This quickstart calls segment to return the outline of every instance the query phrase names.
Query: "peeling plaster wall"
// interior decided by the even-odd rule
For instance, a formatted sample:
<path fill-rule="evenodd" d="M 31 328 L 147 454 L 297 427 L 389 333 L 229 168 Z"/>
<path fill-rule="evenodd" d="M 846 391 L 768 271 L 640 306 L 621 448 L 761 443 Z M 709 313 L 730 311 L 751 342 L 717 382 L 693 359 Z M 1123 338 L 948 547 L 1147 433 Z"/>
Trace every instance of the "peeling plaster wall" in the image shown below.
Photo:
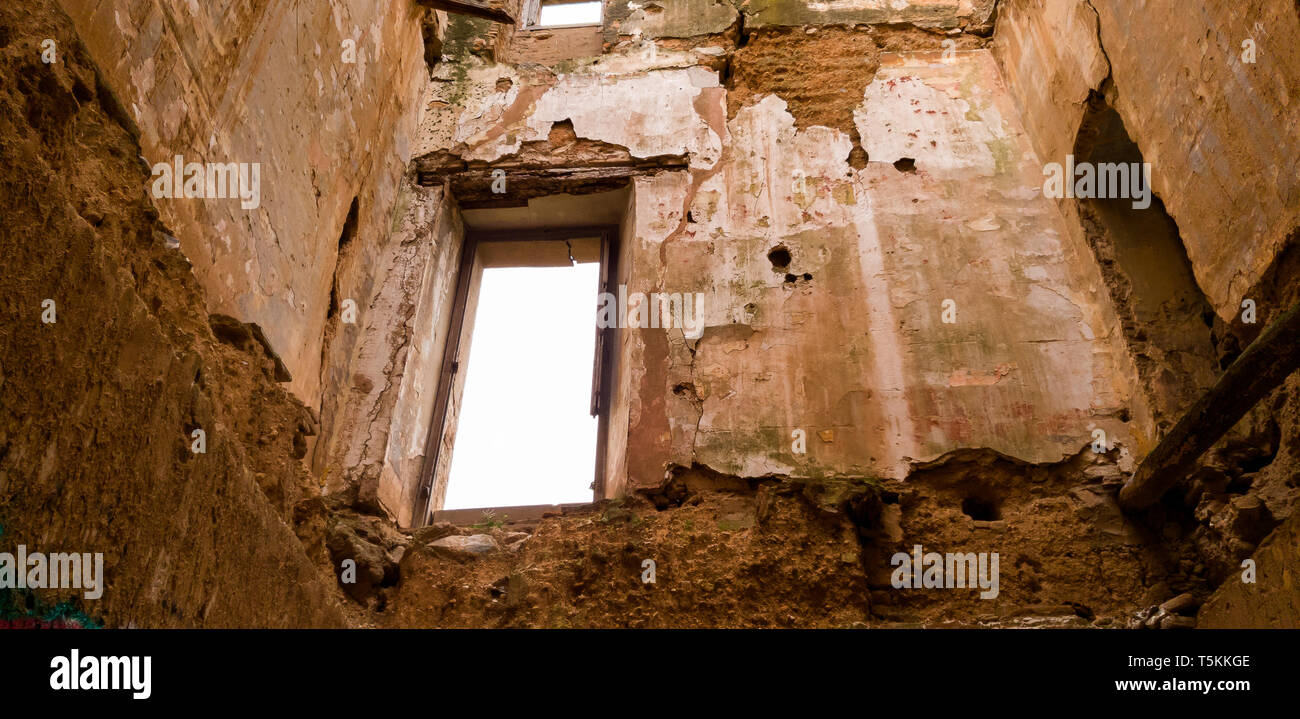
<path fill-rule="evenodd" d="M 307 3 L 284 0 L 249 0 L 221 3 L 175 3 L 158 0 L 61 0 L 92 56 L 140 129 L 145 159 L 151 165 L 183 154 L 185 161 L 260 163 L 261 202 L 258 208 L 245 211 L 235 199 L 156 199 L 163 220 L 176 235 L 208 299 L 209 310 L 259 325 L 291 375 L 290 390 L 312 406 L 317 404 L 322 361 L 321 347 L 339 236 L 353 198 L 359 197 L 358 238 L 363 247 L 355 276 L 343 278 L 339 291 L 365 306 L 370 261 L 384 241 L 417 116 L 414 105 L 426 80 L 419 10 L 414 3 L 364 0 L 326 0 Z M 346 361 L 351 345 L 345 338 L 327 362 L 337 366 Z M 343 40 L 355 41 L 356 63 L 343 62 Z"/>
<path fill-rule="evenodd" d="M 1123 356 L 1112 329 L 1115 324 L 1085 250 L 1067 234 L 1051 204 L 1033 192 L 1037 162 L 1017 121 L 988 52 L 972 52 L 944 64 L 936 56 L 885 56 L 856 119 L 871 164 L 855 173 L 846 164 L 850 141 L 843 132 L 817 127 L 797 132 L 783 102 L 772 95 L 739 113 L 729 125 L 732 159 L 720 172 L 702 182 L 693 197 L 681 186 L 654 230 L 641 236 L 648 258 L 664 257 L 665 289 L 704 289 L 709 327 L 694 350 L 695 391 L 703 405 L 696 437 L 653 415 L 633 423 L 631 444 L 670 432 L 657 448 L 673 464 L 696 462 L 733 474 L 849 475 L 904 476 L 910 460 L 927 459 L 959 447 L 987 447 L 1031 461 L 1052 461 L 1081 448 L 1094 425 L 1122 438 L 1127 432 L 1110 416 L 1126 403 L 1129 389 L 1115 366 Z M 789 269 L 775 273 L 764 255 L 780 243 L 794 255 Z M 645 350 L 672 368 L 675 359 L 645 332 Z M 673 213 L 688 201 L 694 221 L 675 234 Z M 791 433 L 799 428 L 808 434 L 808 455 L 791 452 Z M 958 322 L 950 327 L 940 322 L 941 302 L 956 301 Z M 629 462 L 646 473 L 635 484 L 652 483 L 654 462 Z M 899 172 L 891 162 L 914 157 L 916 173 Z M 643 183 L 638 183 L 638 224 L 642 219 Z M 642 395 L 656 392 L 653 378 L 642 384 Z"/>
<path fill-rule="evenodd" d="M 446 201 L 439 188 L 432 190 L 412 188 L 414 192 L 437 197 L 436 221 L 431 229 L 425 230 L 424 217 L 419 213 L 408 226 L 412 233 L 427 231 L 433 245 L 419 284 L 410 285 L 420 290 L 412 323 L 412 334 L 399 385 L 379 495 L 386 507 L 396 507 L 395 516 L 401 526 L 412 524 L 411 510 L 424 462 L 426 446 L 451 318 L 457 276 L 464 236 L 463 223 L 454 204 Z"/>
<path fill-rule="evenodd" d="M 1101 20 L 1101 41 L 1110 60 L 1118 94 L 1116 106 L 1154 171 L 1153 185 L 1181 230 L 1197 279 L 1216 310 L 1226 320 L 1237 315 L 1242 297 L 1269 267 L 1288 234 L 1300 227 L 1300 103 L 1300 47 L 1293 40 L 1300 35 L 1300 10 L 1286 0 L 1213 0 L 1199 13 L 1171 0 L 1156 0 L 1143 4 L 1117 0 L 1093 0 Z M 1252 37 L 1257 44 L 1257 63 L 1243 64 L 1241 42 Z M 1154 46 L 1169 54 L 1163 64 L 1152 63 L 1149 53 Z"/>
<path fill-rule="evenodd" d="M 518 151 L 524 142 L 546 140 L 554 123 L 570 120 L 579 137 L 625 146 L 637 158 L 691 152 L 693 165 L 712 166 L 721 151 L 721 139 L 696 111 L 695 103 L 700 96 L 722 96 L 717 74 L 695 64 L 696 54 L 676 51 L 651 52 L 632 55 L 609 55 L 582 62 L 569 73 L 555 74 L 545 71 L 526 74 L 510 66 L 493 64 L 449 65 L 436 71 L 426 103 L 431 115 L 416 147 L 417 156 L 443 149 L 452 151 L 467 160 L 493 161 Z M 617 107 L 617 118 L 611 118 L 611 109 Z"/>
<path fill-rule="evenodd" d="M 685 152 L 690 169 L 635 178 L 623 239 L 620 279 L 629 292 L 702 292 L 706 327 L 698 338 L 673 330 L 629 327 L 620 333 L 607 469 L 611 492 L 658 486 L 672 467 L 702 464 L 721 472 L 746 476 L 906 476 L 912 464 L 963 447 L 986 447 L 1031 462 L 1056 461 L 1086 446 L 1095 427 L 1129 448 L 1134 434 L 1119 417 L 1132 400 L 1131 376 L 1114 313 L 1087 245 L 1041 193 L 1041 165 L 990 52 L 884 54 L 853 118 L 870 162 L 859 171 L 847 164 L 853 141 L 844 130 L 815 126 L 798 129 L 782 98 L 763 95 L 727 120 L 726 93 L 701 54 L 640 48 L 556 73 L 523 72 L 501 65 L 444 68 L 428 102 L 449 124 L 426 126 L 418 155 L 443 150 L 487 162 L 507 156 L 526 141 L 544 138 L 552 123 L 571 119 L 578 136 L 628 147 L 634 157 Z M 774 268 L 766 255 L 779 244 L 793 255 L 789 267 Z M 956 301 L 957 323 L 941 322 L 944 299 Z M 793 431 L 806 432 L 807 454 L 792 453 Z M 915 161 L 915 171 L 894 167 L 904 157 Z"/>
<path fill-rule="evenodd" d="M 442 188 L 426 188 L 407 182 L 403 187 L 390 240 L 375 266 L 375 289 L 370 303 L 358 316 L 356 350 L 345 370 L 336 370 L 327 377 L 327 410 L 314 460 L 314 471 L 325 479 L 327 492 L 342 489 L 347 481 L 359 483 L 364 502 L 388 512 L 400 525 L 409 526 L 424 455 L 450 320 L 464 228 L 456 205 L 444 199 Z"/>
<path fill-rule="evenodd" d="M 1072 145 L 1089 89 L 1098 89 L 1109 72 L 1114 86 L 1115 105 L 1146 161 L 1153 164 L 1153 187 L 1178 225 L 1198 282 L 1220 317 L 1230 321 L 1239 310 L 1241 300 L 1269 268 L 1291 232 L 1300 226 L 1300 106 L 1295 101 L 1300 74 L 1300 50 L 1293 40 L 1300 32 L 1300 14 L 1293 3 L 1282 0 L 1212 0 L 1196 11 L 1171 0 L 1136 3 L 1125 0 L 1046 2 L 1039 0 L 1003 0 L 995 49 L 1023 115 L 1032 118 L 1031 134 L 1040 153 L 1060 163 Z M 1243 62 L 1242 43 L 1250 38 L 1256 45 L 1256 63 Z"/>
<path fill-rule="evenodd" d="M 1096 14 L 1086 2 L 1047 2 L 1043 0 L 1029 0 L 1024 2 L 1002 2 L 999 7 L 998 29 L 994 37 L 993 50 L 1029 138 L 1042 162 L 1061 162 L 1073 151 L 1091 91 L 1100 91 L 1110 72 L 1109 63 L 1099 43 Z M 1131 399 L 1138 454 L 1144 455 L 1157 441 L 1156 411 L 1141 392 L 1135 392 Z M 1076 201 L 1063 199 L 1056 202 L 1063 216 L 1065 230 L 1076 244 L 1085 245 L 1087 241 Z M 1120 370 L 1131 378 L 1139 375 L 1133 355 L 1127 353 Z"/>

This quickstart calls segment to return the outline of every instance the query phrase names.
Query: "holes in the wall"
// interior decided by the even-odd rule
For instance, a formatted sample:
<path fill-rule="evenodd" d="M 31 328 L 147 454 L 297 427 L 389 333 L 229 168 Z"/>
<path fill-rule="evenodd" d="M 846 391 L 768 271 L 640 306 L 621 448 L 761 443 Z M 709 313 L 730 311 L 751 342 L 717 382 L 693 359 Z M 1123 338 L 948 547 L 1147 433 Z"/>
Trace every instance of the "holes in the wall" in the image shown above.
<path fill-rule="evenodd" d="M 1176 224 L 1145 177 L 1143 153 L 1128 133 L 1121 116 L 1100 93 L 1093 93 L 1078 131 L 1073 153 L 1080 166 L 1123 168 L 1128 173 L 1108 184 L 1103 198 L 1078 198 L 1076 204 L 1082 228 L 1120 322 L 1120 328 L 1136 367 L 1139 388 L 1160 431 L 1170 428 L 1193 401 L 1213 384 L 1221 357 L 1215 346 L 1215 313 L 1198 284 Z"/>
<path fill-rule="evenodd" d="M 792 261 L 792 256 L 788 248 L 783 245 L 777 245 L 768 252 L 767 257 L 776 271 L 785 271 L 789 266 Z"/>
<path fill-rule="evenodd" d="M 246 352 L 265 355 L 272 363 L 271 374 L 277 382 L 287 382 L 292 381 L 291 375 L 279 356 L 274 350 L 262 329 L 255 323 L 245 323 L 230 316 L 212 313 L 209 317 L 209 325 L 216 339 Z"/>
<path fill-rule="evenodd" d="M 357 230 L 359 206 L 358 199 L 354 198 L 352 202 L 339 239 L 335 270 L 331 287 L 326 320 L 328 325 L 336 316 L 339 308 L 338 288 L 340 271 L 349 247 L 355 238 Z"/>
<path fill-rule="evenodd" d="M 1251 475 L 1260 471 L 1272 463 L 1276 455 L 1276 441 L 1271 446 L 1272 452 L 1248 458 L 1242 460 L 1239 465 L 1244 472 L 1238 477 L 1248 486 L 1253 478 Z"/>
<path fill-rule="evenodd" d="M 340 276 L 345 272 L 352 254 L 352 246 L 357 233 L 359 210 L 358 198 L 353 198 L 339 238 L 335 269 L 333 273 L 322 338 L 321 351 L 321 368 L 329 367 L 330 353 L 333 341 L 340 328 L 337 320 L 341 301 L 339 295 Z"/>
<path fill-rule="evenodd" d="M 503 93 L 508 92 L 513 86 L 513 81 L 507 77 L 499 77 L 495 85 L 497 91 Z"/>
<path fill-rule="evenodd" d="M 69 92 L 49 73 L 40 73 L 38 79 L 20 75 L 20 94 L 26 98 L 26 116 L 28 121 L 40 134 L 43 141 L 49 143 L 66 131 L 79 108 L 74 96 Z"/>
<path fill-rule="evenodd" d="M 339 307 L 338 294 L 338 279 L 336 274 L 333 279 L 330 292 L 327 311 L 326 320 L 327 325 L 331 324 L 337 315 Z"/>
<path fill-rule="evenodd" d="M 792 255 L 789 249 L 784 245 L 777 245 L 768 252 L 767 257 L 773 268 L 773 272 L 784 273 L 784 283 L 795 283 L 801 280 L 808 281 L 812 279 L 812 275 L 808 273 L 798 274 L 789 271 L 789 267 L 792 262 Z"/>
<path fill-rule="evenodd" d="M 209 316 L 209 321 L 214 337 L 219 341 L 244 350 L 251 349 L 252 338 L 246 325 L 228 316 L 219 314 L 214 314 Z"/>
<path fill-rule="evenodd" d="M 567 118 L 553 123 L 548 133 L 548 141 L 552 146 L 553 149 L 574 143 L 577 139 L 576 131 L 572 120 Z"/>
<path fill-rule="evenodd" d="M 997 502 L 985 496 L 971 495 L 962 500 L 961 506 L 963 513 L 972 519 L 978 521 L 995 521 L 1001 518 L 1000 509 Z"/>
<path fill-rule="evenodd" d="M 350 244 L 356 235 L 357 231 L 359 208 L 358 198 L 354 197 L 352 201 L 340 236 L 339 245 L 340 252 Z"/>
<path fill-rule="evenodd" d="M 865 168 L 869 162 L 869 156 L 859 143 L 856 130 L 855 128 L 852 134 L 853 145 L 846 159 L 851 168 L 856 170 L 860 170 Z"/>
<path fill-rule="evenodd" d="M 430 9 L 421 20 L 421 30 L 424 47 L 424 58 L 427 66 L 432 69 L 441 62 L 444 43 L 444 38 L 439 33 L 439 24 L 436 13 Z M 236 44 L 239 38 L 235 38 Z"/>
<path fill-rule="evenodd" d="M 79 77 L 74 79 L 73 88 L 73 92 L 74 96 L 79 103 L 83 105 L 92 101 L 95 96 L 94 91 L 88 86 Z"/>
<path fill-rule="evenodd" d="M 733 77 L 733 69 L 730 54 L 724 59 L 722 67 L 719 72 L 720 83 L 726 90 L 730 91 L 734 90 Z"/>
<path fill-rule="evenodd" d="M 897 160 L 893 163 L 896 170 L 905 173 L 916 173 L 916 163 L 914 158 L 904 157 Z"/>

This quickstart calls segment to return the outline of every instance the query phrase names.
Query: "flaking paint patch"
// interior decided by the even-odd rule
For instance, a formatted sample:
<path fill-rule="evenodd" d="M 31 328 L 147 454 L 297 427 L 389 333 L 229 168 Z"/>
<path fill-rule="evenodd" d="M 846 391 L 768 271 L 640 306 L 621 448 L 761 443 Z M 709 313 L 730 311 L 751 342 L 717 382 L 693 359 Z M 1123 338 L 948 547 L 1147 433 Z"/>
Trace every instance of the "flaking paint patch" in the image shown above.
<path fill-rule="evenodd" d="M 467 160 L 493 161 L 518 151 L 523 143 L 546 139 L 554 122 L 571 121 L 578 137 L 626 147 L 637 158 L 689 154 L 691 168 L 712 169 L 721 157 L 724 138 L 717 118 L 726 100 L 716 73 L 696 65 L 689 53 L 669 52 L 663 58 L 652 52 L 646 57 L 609 56 L 577 64 L 571 72 L 523 77 L 517 68 L 465 59 L 439 71 L 442 82 L 435 83 L 426 106 L 462 107 L 455 123 L 424 122 L 426 138 L 416 154 L 427 154 L 442 149 L 455 151 Z M 504 92 L 495 91 L 498 78 L 510 78 L 511 86 Z M 435 129 L 441 124 L 455 127 L 453 134 Z M 679 67 L 665 64 L 676 58 Z"/>
<path fill-rule="evenodd" d="M 975 109 L 988 101 L 989 91 L 975 83 L 982 69 L 978 63 L 946 63 L 945 72 L 920 75 L 914 65 L 908 65 L 904 56 L 886 54 L 881 56 L 881 66 L 872 82 L 865 88 L 863 104 L 854 113 L 856 125 L 864 148 L 872 161 L 892 163 L 904 158 L 913 158 L 919 171 L 961 169 L 989 177 L 1005 170 L 996 160 L 991 145 L 999 140 L 1000 123 L 986 123 Z"/>

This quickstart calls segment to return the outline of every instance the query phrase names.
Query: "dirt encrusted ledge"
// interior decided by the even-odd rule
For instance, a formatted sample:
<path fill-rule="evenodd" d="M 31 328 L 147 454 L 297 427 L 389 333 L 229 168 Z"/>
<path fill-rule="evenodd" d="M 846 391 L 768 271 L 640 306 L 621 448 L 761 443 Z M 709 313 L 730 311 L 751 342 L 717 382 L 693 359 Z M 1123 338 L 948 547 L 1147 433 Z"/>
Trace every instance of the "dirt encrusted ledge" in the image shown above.
<path fill-rule="evenodd" d="M 1102 627 L 1195 625 L 1192 614 L 1214 587 L 1196 541 L 1196 519 L 1172 506 L 1129 517 L 1120 512 L 1114 496 L 1126 477 L 1116 463 L 1117 451 L 1099 455 L 1086 449 L 1055 464 L 1028 464 L 989 450 L 959 450 L 917 467 L 906 479 L 735 477 L 699 466 L 671 468 L 664 485 L 626 498 L 555 512 L 538 521 L 523 522 L 487 513 L 475 526 L 438 525 L 395 537 L 383 536 L 363 518 L 335 515 L 341 551 L 372 559 L 375 596 L 358 600 L 353 620 L 365 627 L 704 627 L 1055 626 Z M 895 556 L 924 552 L 998 554 L 999 574 L 995 597 L 977 585 L 938 589 L 894 587 Z M 369 540 L 370 548 L 356 549 L 353 537 Z"/>

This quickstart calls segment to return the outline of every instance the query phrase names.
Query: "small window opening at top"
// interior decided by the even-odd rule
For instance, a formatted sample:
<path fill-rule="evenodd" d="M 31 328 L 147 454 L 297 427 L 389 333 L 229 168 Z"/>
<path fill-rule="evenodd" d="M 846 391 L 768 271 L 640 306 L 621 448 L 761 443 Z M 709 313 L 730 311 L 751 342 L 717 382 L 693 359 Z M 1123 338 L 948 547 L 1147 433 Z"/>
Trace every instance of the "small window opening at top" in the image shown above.
<path fill-rule="evenodd" d="M 601 25 L 603 1 L 593 1 L 567 2 L 542 2 L 536 27 L 558 27 L 592 25 Z"/>

